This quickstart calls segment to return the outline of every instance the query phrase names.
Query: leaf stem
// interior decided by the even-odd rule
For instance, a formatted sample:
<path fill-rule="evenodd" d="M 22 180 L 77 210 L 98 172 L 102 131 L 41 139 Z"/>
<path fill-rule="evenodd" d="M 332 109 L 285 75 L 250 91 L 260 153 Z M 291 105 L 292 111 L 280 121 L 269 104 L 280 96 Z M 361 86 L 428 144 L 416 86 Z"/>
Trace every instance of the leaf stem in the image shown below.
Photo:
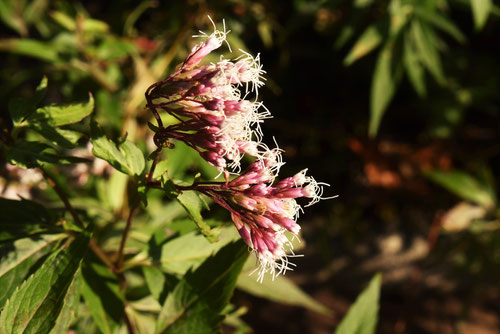
<path fill-rule="evenodd" d="M 118 259 L 116 263 L 116 267 L 119 272 L 123 269 L 124 252 L 125 246 L 132 224 L 132 222 L 136 212 L 140 205 L 140 198 L 137 198 L 132 206 L 131 206 L 127 220 L 123 233 L 118 253 Z M 145 185 L 146 187 L 146 193 L 149 188 L 149 185 L 152 181 L 153 176 L 155 168 L 159 161 L 162 148 L 158 147 L 156 152 L 157 152 L 149 171 Z"/>

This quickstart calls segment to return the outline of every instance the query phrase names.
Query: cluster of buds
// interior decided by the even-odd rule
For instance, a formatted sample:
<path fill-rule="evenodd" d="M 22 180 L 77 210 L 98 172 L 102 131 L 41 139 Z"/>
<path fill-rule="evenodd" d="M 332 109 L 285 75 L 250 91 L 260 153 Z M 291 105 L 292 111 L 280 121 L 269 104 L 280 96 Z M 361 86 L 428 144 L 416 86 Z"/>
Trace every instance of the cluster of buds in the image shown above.
<path fill-rule="evenodd" d="M 233 61 L 221 59 L 217 64 L 200 65 L 201 60 L 224 43 L 227 33 L 224 27 L 223 31 L 216 30 L 210 36 L 203 34 L 206 41 L 194 47 L 190 54 L 174 73 L 165 79 L 152 85 L 146 92 L 147 106 L 153 113 L 158 123 L 158 129 L 154 137 L 158 150 L 169 145 L 171 139 L 182 141 L 195 150 L 207 161 L 226 175 L 226 182 L 196 182 L 190 186 L 177 186 L 178 190 L 195 190 L 205 195 L 230 212 L 234 224 L 242 238 L 255 253 L 259 262 L 258 278 L 261 282 L 266 272 L 272 275 L 283 274 L 293 266 L 287 259 L 294 255 L 292 245 L 286 234 L 288 232 L 296 236 L 301 229 L 296 221 L 302 208 L 295 200 L 302 197 L 311 198 L 308 206 L 322 200 L 323 184 L 318 183 L 303 170 L 295 176 L 276 181 L 282 162 L 280 148 L 270 149 L 262 142 L 261 122 L 270 116 L 269 111 L 259 102 L 245 99 L 250 93 L 257 98 L 258 88 L 263 85 L 262 70 L 258 56 L 254 58 L 247 53 Z M 245 153 L 256 159 L 245 171 L 241 173 L 240 160 Z M 177 123 L 164 127 L 159 112 L 165 112 L 177 119 Z M 239 175 L 230 181 L 229 170 Z M 245 86 L 245 95 L 239 90 Z"/>
<path fill-rule="evenodd" d="M 248 93 L 253 93 L 256 97 L 258 88 L 263 85 L 262 78 L 263 71 L 258 56 L 254 58 L 249 54 L 245 53 L 234 61 L 222 60 L 214 64 L 200 65 L 201 60 L 224 42 L 227 32 L 216 31 L 208 37 L 207 41 L 196 46 L 176 71 L 166 79 L 151 86 L 146 93 L 149 108 L 156 114 L 158 110 L 166 112 L 177 119 L 178 123 L 164 128 L 158 115 L 160 127 L 155 136 L 155 143 L 160 144 L 166 143 L 171 138 L 182 141 L 197 151 L 207 161 L 222 171 L 228 167 L 239 171 L 241 157 L 246 154 L 258 157 L 266 151 L 260 143 L 262 136 L 259 124 L 271 114 L 261 103 L 245 99 Z M 245 94 L 243 98 L 240 86 L 245 86 Z"/>
<path fill-rule="evenodd" d="M 288 261 L 288 257 L 294 256 L 292 244 L 284 233 L 288 232 L 297 236 L 300 230 L 300 226 L 296 221 L 302 208 L 295 200 L 302 197 L 310 198 L 309 206 L 321 200 L 322 188 L 312 177 L 306 175 L 306 169 L 291 177 L 286 178 L 278 182 L 274 182 L 274 168 L 282 162 L 272 159 L 264 158 L 263 160 L 252 163 L 242 174 L 230 181 L 222 182 L 208 182 L 198 183 L 191 186 L 179 186 L 179 190 L 195 190 L 205 195 L 230 212 L 233 222 L 242 238 L 256 254 L 259 263 L 258 272 L 258 280 L 261 281 L 267 272 L 273 276 L 285 273 L 293 264 Z"/>

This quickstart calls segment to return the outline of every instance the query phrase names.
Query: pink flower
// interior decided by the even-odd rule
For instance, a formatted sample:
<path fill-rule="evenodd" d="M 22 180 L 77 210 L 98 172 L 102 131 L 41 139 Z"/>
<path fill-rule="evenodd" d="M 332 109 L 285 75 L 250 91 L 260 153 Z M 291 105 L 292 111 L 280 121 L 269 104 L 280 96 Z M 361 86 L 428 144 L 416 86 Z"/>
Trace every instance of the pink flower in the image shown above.
<path fill-rule="evenodd" d="M 246 154 L 258 157 L 265 153 L 265 145 L 261 144 L 262 133 L 259 125 L 265 119 L 270 117 L 269 111 L 259 102 L 247 100 L 241 97 L 240 86 L 246 85 L 246 92 L 251 91 L 257 93 L 257 89 L 263 85 L 262 78 L 263 71 L 258 56 L 254 58 L 246 52 L 234 61 L 221 59 L 217 64 L 199 65 L 205 56 L 222 45 L 228 32 L 224 31 L 215 30 L 211 35 L 201 35 L 208 40 L 195 46 L 179 69 L 166 79 L 151 86 L 146 93 L 149 108 L 155 112 L 162 110 L 177 118 L 178 123 L 158 130 L 157 137 L 160 141 L 170 138 L 182 141 L 199 152 L 202 157 L 221 171 L 228 167 L 234 170 L 239 170 L 241 157 Z"/>
<path fill-rule="evenodd" d="M 259 262 L 258 273 L 258 280 L 262 281 L 265 274 L 269 273 L 273 276 L 283 274 L 294 265 L 287 259 L 294 256 L 292 242 L 287 238 L 286 231 L 297 237 L 301 227 L 296 221 L 302 207 L 296 202 L 297 198 L 305 197 L 310 199 L 309 206 L 322 199 L 322 186 L 311 177 L 306 175 L 304 170 L 292 177 L 287 178 L 273 184 L 274 177 L 273 168 L 280 164 L 279 160 L 265 159 L 252 163 L 246 171 L 231 181 L 202 183 L 187 187 L 179 187 L 180 190 L 189 189 L 198 191 L 208 196 L 231 213 L 232 220 L 241 237 L 255 253 Z"/>

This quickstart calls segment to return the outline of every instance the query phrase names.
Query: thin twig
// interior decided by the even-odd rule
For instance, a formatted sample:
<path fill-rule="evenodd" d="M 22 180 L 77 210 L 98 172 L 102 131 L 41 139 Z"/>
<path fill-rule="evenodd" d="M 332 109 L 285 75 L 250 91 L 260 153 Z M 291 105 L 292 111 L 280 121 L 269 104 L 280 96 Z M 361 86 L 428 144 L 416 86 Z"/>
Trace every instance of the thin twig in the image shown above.
<path fill-rule="evenodd" d="M 39 166 L 39 170 L 43 173 L 42 174 L 49 184 L 54 190 L 62 201 L 67 210 L 69 211 L 75 222 L 79 227 L 84 227 L 83 223 L 78 216 L 75 210 L 70 203 L 66 195 L 62 189 L 58 184 L 54 178 L 41 166 Z"/>
<path fill-rule="evenodd" d="M 67 196 L 54 178 L 41 166 L 39 166 L 39 169 L 46 180 L 49 184 L 54 190 L 62 201 L 67 210 L 69 211 L 75 222 L 78 226 L 83 228 L 84 225 L 73 207 L 69 201 Z M 97 244 L 94 239 L 91 239 L 89 245 L 92 250 L 115 274 L 119 271 L 116 268 L 99 246 Z"/>
<path fill-rule="evenodd" d="M 123 266 L 124 254 L 124 250 L 125 246 L 132 224 L 132 222 L 136 212 L 140 205 L 140 198 L 137 198 L 134 203 L 131 207 L 124 230 L 122 236 L 118 253 L 118 258 L 116 266 L 117 270 L 120 272 Z M 159 161 L 162 148 L 158 146 L 156 156 L 154 159 L 149 172 L 147 176 L 147 180 L 145 186 L 147 191 L 152 180 L 155 168 Z"/>

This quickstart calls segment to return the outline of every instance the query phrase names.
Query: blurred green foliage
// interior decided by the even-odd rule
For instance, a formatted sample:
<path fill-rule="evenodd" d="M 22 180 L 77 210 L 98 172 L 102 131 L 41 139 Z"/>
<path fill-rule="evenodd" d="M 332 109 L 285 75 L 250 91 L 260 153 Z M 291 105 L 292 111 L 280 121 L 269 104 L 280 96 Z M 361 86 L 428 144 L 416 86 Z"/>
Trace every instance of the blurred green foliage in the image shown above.
<path fill-rule="evenodd" d="M 500 209 L 497 197 L 500 135 L 498 42 L 500 7 L 491 0 L 339 0 L 274 2 L 266 1 L 194 1 L 88 2 L 80 4 L 61 0 L 0 0 L 0 62 L 0 98 L 4 101 L 0 123 L 3 146 L 2 160 L 25 169 L 42 165 L 58 181 L 106 254 L 116 256 L 127 215 L 135 198 L 140 197 L 152 147 L 151 133 L 147 124 L 153 119 L 144 109 L 146 88 L 173 70 L 195 44 L 190 37 L 199 29 L 212 30 L 207 13 L 220 23 L 223 17 L 232 32 L 227 38 L 233 49 L 263 50 L 264 67 L 268 72 L 268 91 L 262 95 L 276 118 L 271 125 L 284 134 L 286 148 L 299 158 L 297 165 L 307 162 L 319 169 L 330 183 L 340 179 L 340 193 L 360 201 L 339 206 L 344 224 L 374 215 L 370 207 L 380 205 L 381 217 L 401 202 L 376 204 L 377 192 L 366 201 L 366 188 L 384 187 L 371 182 L 349 194 L 351 155 L 346 149 L 348 139 L 360 137 L 367 147 L 355 158 L 356 164 L 377 165 L 385 158 L 379 149 L 384 140 L 409 142 L 412 147 L 441 144 L 452 159 L 451 167 L 416 162 L 415 173 L 440 187 L 425 183 L 437 199 L 432 207 L 446 211 L 438 229 L 444 238 L 443 245 L 437 244 L 435 253 L 453 263 L 457 271 L 498 278 L 500 259 Z M 51 283 L 55 276 L 68 278 L 61 288 L 42 287 L 47 296 L 63 301 L 56 311 L 46 298 L 37 299 L 37 305 L 53 315 L 52 323 L 64 329 L 71 325 L 77 332 L 112 332 L 122 325 L 124 311 L 139 333 L 153 333 L 172 325 L 171 311 L 180 314 L 208 306 L 225 317 L 207 317 L 206 326 L 223 321 L 245 333 L 251 329 L 241 318 L 247 308 L 215 303 L 177 303 L 182 295 L 198 301 L 201 294 L 214 294 L 213 287 L 201 285 L 207 262 L 223 261 L 208 274 L 225 282 L 224 301 L 228 299 L 234 287 L 274 301 L 305 307 L 326 315 L 330 311 L 283 276 L 273 283 L 289 287 L 288 293 L 269 287 L 269 281 L 258 287 L 246 277 L 251 265 L 234 242 L 238 237 L 225 224 L 229 218 L 216 209 L 207 214 L 202 200 L 185 195 L 169 202 L 160 191 L 151 190 L 146 207 L 137 214 L 125 252 L 125 274 L 129 286 L 121 290 L 119 276 L 108 271 L 95 256 L 82 253 L 68 234 L 81 233 L 82 238 L 89 237 L 65 211 L 50 188 L 36 190 L 30 189 L 35 201 L 50 203 L 46 209 L 34 201 L 2 199 L 0 286 L 6 286 L 0 302 L 6 311 L 0 317 L 5 333 L 13 323 L 13 314 L 24 294 L 33 293 L 35 279 Z M 191 150 L 179 143 L 154 173 L 178 180 L 193 181 L 198 171 L 208 180 L 218 173 Z M 94 155 L 109 162 L 115 169 L 100 166 L 87 147 L 91 141 Z M 79 304 L 78 322 L 68 316 L 68 306 Z M 350 225 L 342 238 L 355 239 L 361 233 Z M 222 272 L 225 261 L 237 263 L 234 273 Z M 180 316 L 177 332 L 185 331 L 189 324 Z M 15 174 L 1 170 L 7 180 Z M 50 273 L 46 266 L 57 261 Z M 14 295 L 8 307 L 6 295 Z M 28 324 L 38 330 L 42 323 Z M 405 182 L 403 171 L 397 175 Z M 22 229 L 15 223 L 22 219 Z"/>

